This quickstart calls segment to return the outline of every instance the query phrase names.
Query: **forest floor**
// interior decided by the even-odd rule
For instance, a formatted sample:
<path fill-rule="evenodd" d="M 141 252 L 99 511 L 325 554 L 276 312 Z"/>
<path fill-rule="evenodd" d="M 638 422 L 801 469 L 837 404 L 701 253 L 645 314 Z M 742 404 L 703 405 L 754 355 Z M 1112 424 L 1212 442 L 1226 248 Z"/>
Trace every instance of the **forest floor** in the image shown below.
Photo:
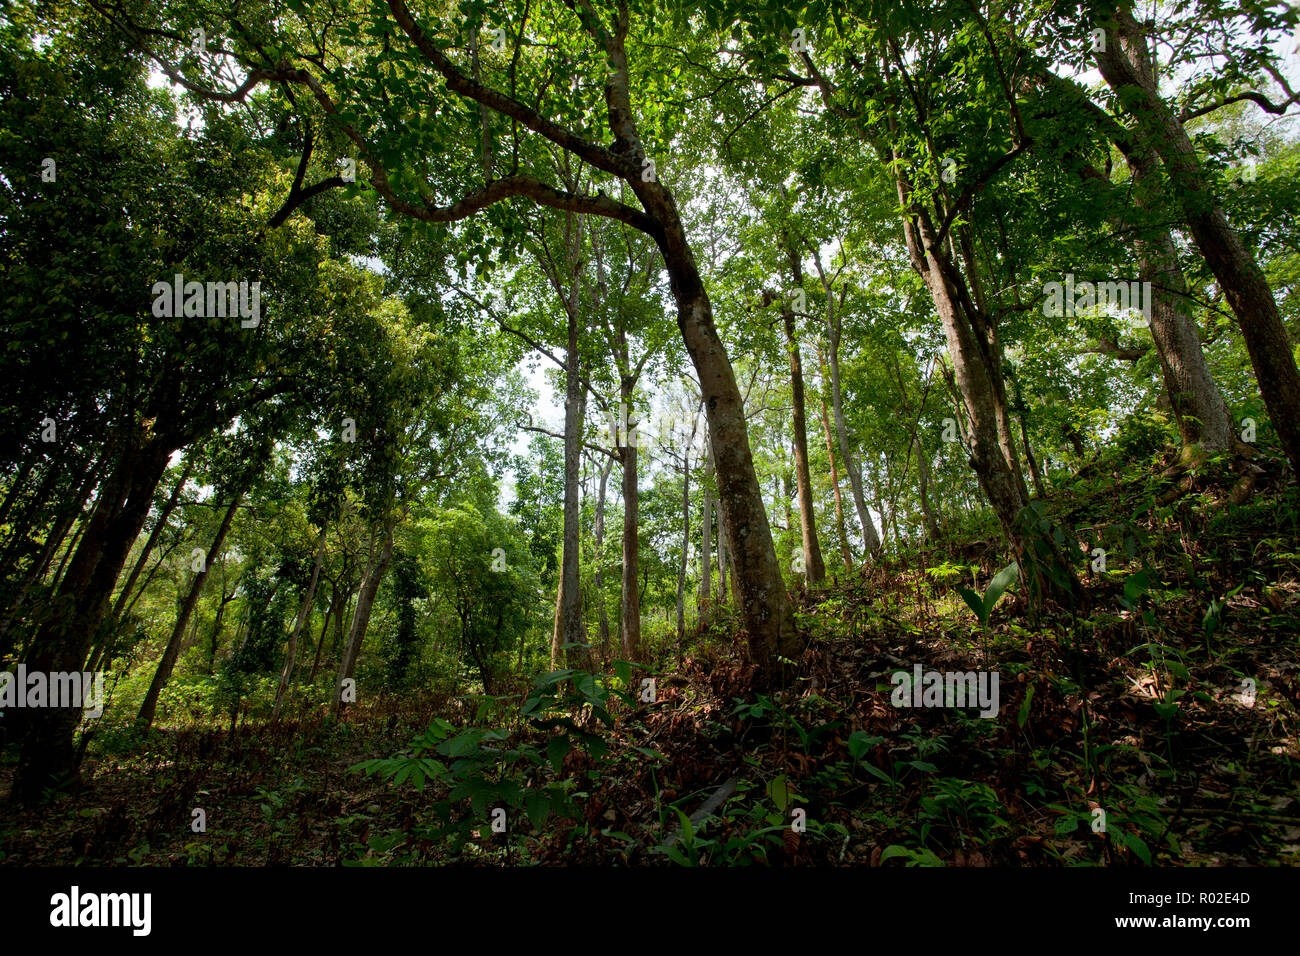
<path fill-rule="evenodd" d="M 1134 468 L 1101 461 L 1050 499 L 1050 516 L 1070 539 L 1107 550 L 1106 569 L 1084 573 L 1081 609 L 1031 615 L 1017 584 L 982 626 L 955 589 L 976 567 L 981 588 L 1007 559 L 996 540 L 938 547 L 909 564 L 891 563 L 834 580 L 815 598 L 796 595 L 808 649 L 790 690 L 756 694 L 732 625 L 722 619 L 684 662 L 658 670 L 653 702 L 640 700 L 625 668 L 605 711 L 588 707 L 574 720 L 539 708 L 500 732 L 460 730 L 477 722 L 473 700 L 393 698 L 354 706 L 339 724 L 316 714 L 267 726 L 155 731 L 147 740 L 106 729 L 88 748 L 81 789 L 38 811 L 0 808 L 0 863 L 144 865 L 657 864 L 766 865 L 1284 865 L 1300 863 L 1300 496 L 1279 481 L 1280 464 L 1262 459 L 1256 464 L 1132 478 Z M 894 707 L 892 673 L 923 671 L 998 673 L 997 714 L 982 718 L 974 707 Z M 492 809 L 509 806 L 504 833 L 492 833 Z M 13 754 L 0 765 L 0 796 L 8 792 Z M 370 776 L 354 765 L 398 755 Z M 195 807 L 204 809 L 205 832 L 192 830 Z"/>

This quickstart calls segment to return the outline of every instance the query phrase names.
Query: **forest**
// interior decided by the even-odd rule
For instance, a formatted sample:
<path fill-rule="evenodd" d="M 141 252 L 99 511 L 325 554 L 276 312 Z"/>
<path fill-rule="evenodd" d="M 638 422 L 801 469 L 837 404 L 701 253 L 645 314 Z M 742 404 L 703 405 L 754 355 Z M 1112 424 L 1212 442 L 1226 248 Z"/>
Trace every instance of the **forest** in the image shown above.
<path fill-rule="evenodd" d="M 1280 0 L 61 0 L 10 0 L 0 18 L 0 870 L 30 867 L 1288 867 L 1300 860 L 1300 11 Z"/>

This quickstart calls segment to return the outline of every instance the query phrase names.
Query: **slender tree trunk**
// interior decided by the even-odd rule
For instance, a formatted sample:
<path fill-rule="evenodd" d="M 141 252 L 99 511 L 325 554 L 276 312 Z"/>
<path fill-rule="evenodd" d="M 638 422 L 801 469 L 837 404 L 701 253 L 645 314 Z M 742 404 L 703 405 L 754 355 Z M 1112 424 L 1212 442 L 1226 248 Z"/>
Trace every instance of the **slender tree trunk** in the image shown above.
<path fill-rule="evenodd" d="M 577 307 L 569 309 L 568 351 L 566 358 L 566 393 L 564 443 L 565 468 L 562 557 L 551 650 L 551 664 L 553 671 L 565 668 L 583 669 L 589 659 L 581 647 L 586 643 L 582 615 L 579 554 L 580 536 L 580 509 L 579 478 L 586 392 L 582 382 Z"/>
<path fill-rule="evenodd" d="M 36 463 L 36 456 L 29 456 L 23 462 L 10 481 L 3 503 L 0 507 L 0 526 L 4 526 L 14 503 L 20 495 Z"/>
<path fill-rule="evenodd" d="M 917 461 L 921 509 L 927 536 L 931 542 L 938 538 L 939 530 L 929 498 L 929 463 L 919 438 L 914 438 L 913 446 Z"/>
<path fill-rule="evenodd" d="M 803 644 L 796 630 L 792 608 L 781 573 L 752 458 L 743 401 L 729 357 L 716 331 L 711 306 L 671 194 L 659 183 L 635 183 L 631 183 L 648 211 L 664 228 L 655 238 L 664 257 L 678 314 L 678 325 L 697 373 L 706 409 L 709 439 L 716 475 L 720 511 L 737 580 L 749 659 L 759 668 L 759 684 L 775 682 L 783 671 L 779 658 L 794 659 L 802 656 Z M 627 130 L 632 121 L 631 105 L 626 93 L 627 69 L 620 45 L 609 48 L 615 71 L 607 88 L 612 128 Z"/>
<path fill-rule="evenodd" d="M 869 554 L 873 559 L 879 557 L 882 548 L 880 538 L 865 504 L 860 472 L 850 450 L 843 409 L 838 356 L 839 330 L 833 326 L 834 318 L 833 292 L 827 287 L 829 340 L 828 351 L 832 390 L 832 408 L 841 457 L 841 461 L 848 476 L 854 504 L 864 536 L 864 543 Z"/>
<path fill-rule="evenodd" d="M 701 542 L 701 577 L 699 586 L 698 615 L 701 625 L 707 625 L 712 619 L 712 538 L 713 531 L 712 502 L 709 490 L 705 485 L 702 496 Z M 712 456 L 710 452 L 707 461 L 711 462 Z"/>
<path fill-rule="evenodd" d="M 715 520 L 718 526 L 716 545 L 718 575 L 717 588 L 717 606 L 729 607 L 729 567 L 727 543 L 727 534 L 720 511 L 715 511 Z M 733 586 L 731 591 L 736 591 Z"/>
<path fill-rule="evenodd" d="M 339 586 L 333 586 L 331 595 L 331 599 L 324 618 L 319 636 L 316 650 L 308 677 L 308 684 L 314 684 L 316 676 L 322 656 L 323 649 L 332 615 L 341 621 L 343 610 L 339 607 L 340 595 L 340 590 Z"/>
<path fill-rule="evenodd" d="M 227 607 L 235 599 L 235 593 L 225 594 L 223 585 L 223 594 L 215 615 L 210 635 L 206 673 L 211 676 L 215 670 L 215 661 L 218 648 L 222 622 Z"/>
<path fill-rule="evenodd" d="M 195 574 L 188 592 L 182 604 L 172 631 L 135 721 L 138 730 L 147 731 L 151 728 L 160 694 L 170 678 L 180 651 L 185 629 L 201 595 L 209 570 L 216 561 L 243 496 L 241 491 L 235 495 L 227 509 L 202 566 Z"/>
<path fill-rule="evenodd" d="M 292 631 L 287 644 L 284 666 L 278 686 L 273 706 L 272 721 L 278 720 L 283 702 L 284 695 L 289 685 L 294 668 L 299 637 L 310 615 L 316 592 L 325 553 L 328 529 L 328 522 L 321 527 L 320 539 L 311 577 Z"/>
<path fill-rule="evenodd" d="M 842 501 L 828 412 L 824 399 L 821 399 L 821 415 L 830 467 L 832 485 L 841 553 L 846 572 L 851 571 L 853 566 L 852 555 L 848 539 Z"/>
<path fill-rule="evenodd" d="M 171 515 L 177 505 L 194 466 L 197 455 L 192 453 L 187 458 L 185 468 L 175 484 L 156 521 L 125 584 L 121 588 L 112 612 L 113 618 L 119 618 L 134 586 Z"/>
<path fill-rule="evenodd" d="M 622 493 L 624 508 L 622 544 L 623 559 L 622 580 L 622 607 L 621 618 L 622 652 L 626 660 L 643 662 L 644 650 L 642 646 L 640 598 L 638 587 L 639 565 L 639 529 L 638 442 L 629 424 L 629 440 L 621 450 L 623 469 Z M 622 406 L 631 411 L 634 383 L 628 376 L 622 376 L 620 392 Z"/>
<path fill-rule="evenodd" d="M 74 523 L 82 514 L 96 482 L 107 463 L 107 458 L 102 456 L 86 474 L 80 485 L 60 514 L 58 521 L 43 543 L 41 551 L 25 577 L 23 583 L 11 604 L 0 627 L 0 638 L 6 642 L 0 648 L 8 646 L 12 628 L 32 590 L 45 575 L 50 564 Z M 55 591 L 67 562 L 76 549 L 72 546 L 80 542 L 80 531 L 66 551 L 55 578 L 50 583 L 50 590 Z"/>
<path fill-rule="evenodd" d="M 599 632 L 600 636 L 602 661 L 608 663 L 610 652 L 610 629 L 604 593 L 603 572 L 603 547 L 606 497 L 608 479 L 614 463 L 613 457 L 605 461 L 600 472 L 598 492 L 594 520 L 594 531 L 596 547 L 596 561 L 594 573 L 594 582 L 597 599 Z"/>
<path fill-rule="evenodd" d="M 1166 200 L 1163 194 L 1157 149 L 1107 117 L 1078 86 L 1045 72 L 1038 79 L 1043 85 L 1075 100 L 1084 115 L 1098 118 L 1098 125 L 1122 152 L 1132 173 L 1132 204 L 1142 218 L 1134 240 L 1142 280 L 1151 284 L 1149 325 L 1160 364 L 1169 406 L 1177 423 L 1184 448 L 1196 445 L 1219 452 L 1234 446 L 1234 430 L 1231 415 L 1206 362 L 1196 325 L 1188 311 L 1188 288 L 1172 235 L 1166 223 Z M 1066 161 L 1085 182 L 1098 183 L 1113 190 L 1109 177 L 1057 143 L 1057 151 L 1065 150 Z M 1133 226 L 1117 207 L 1109 216 L 1115 233 L 1129 234 Z"/>
<path fill-rule="evenodd" d="M 677 640 L 677 654 L 680 663 L 684 655 L 685 637 L 685 618 L 684 603 L 686 572 L 690 543 L 690 447 L 689 442 L 683 454 L 682 530 L 682 541 L 677 580 L 676 605 Z"/>
<path fill-rule="evenodd" d="M 332 707 L 332 717 L 338 718 L 343 702 L 344 681 L 353 677 L 356 663 L 368 626 L 373 606 L 380 584 L 392 557 L 394 533 L 397 521 L 396 515 L 390 515 L 383 520 L 383 541 L 380 554 L 372 563 L 361 583 L 346 646 L 341 660 Z"/>
<path fill-rule="evenodd" d="M 808 454 L 804 387 L 799 346 L 795 328 L 795 317 L 792 309 L 785 304 L 783 314 L 790 365 L 792 401 L 792 423 L 796 479 L 798 491 L 803 558 L 808 584 L 817 585 L 825 580 L 825 567 L 816 531 L 815 514 Z"/>
<path fill-rule="evenodd" d="M 1022 439 L 1031 476 L 1037 494 L 1040 499 L 1047 498 L 1046 490 L 1036 458 L 1033 453 L 1028 434 L 1026 422 L 1027 415 L 1022 402 L 1018 402 L 1020 406 L 1019 419 Z"/>
<path fill-rule="evenodd" d="M 978 344 L 975 332 L 958 302 L 957 294 L 945 272 L 942 248 L 936 251 L 934 238 L 926 217 L 909 215 L 904 218 L 904 231 L 913 266 L 924 281 L 943 326 L 971 440 L 971 460 L 984 491 L 998 516 L 1005 537 L 1012 543 L 1018 558 L 1022 555 L 1024 544 L 1014 519 L 1026 503 L 1020 493 L 1020 484 L 1012 474 L 1001 443 L 996 397 L 987 362 Z M 895 176 L 898 194 L 904 209 L 910 209 L 910 186 L 899 171 Z M 891 158 L 897 163 L 900 158 L 894 153 Z"/>

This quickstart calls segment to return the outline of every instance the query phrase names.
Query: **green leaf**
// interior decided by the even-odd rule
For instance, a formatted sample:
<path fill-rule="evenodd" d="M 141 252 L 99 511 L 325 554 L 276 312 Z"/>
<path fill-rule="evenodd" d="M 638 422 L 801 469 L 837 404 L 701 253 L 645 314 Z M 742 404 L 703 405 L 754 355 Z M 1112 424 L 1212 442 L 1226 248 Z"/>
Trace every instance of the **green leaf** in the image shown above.
<path fill-rule="evenodd" d="M 852 733 L 847 742 L 849 753 L 854 760 L 860 760 L 869 749 L 884 739 L 869 735 L 864 731 L 859 730 Z"/>
<path fill-rule="evenodd" d="M 895 782 L 890 775 L 880 768 L 868 762 L 862 762 L 861 767 L 884 782 L 892 786 Z"/>
<path fill-rule="evenodd" d="M 524 799 L 527 816 L 534 829 L 540 829 L 545 822 L 550 812 L 551 804 L 549 796 L 543 791 L 529 789 L 525 794 Z"/>
<path fill-rule="evenodd" d="M 987 589 L 983 603 L 985 611 L 983 620 L 986 624 L 991 611 L 1007 588 L 1018 578 L 1019 570 L 1017 562 L 1013 561 L 995 576 Z"/>
<path fill-rule="evenodd" d="M 572 740 L 566 735 L 560 735 L 551 738 L 547 745 L 547 758 L 555 772 L 559 773 L 564 758 L 572 748 Z"/>
<path fill-rule="evenodd" d="M 1034 692 L 1034 685 L 1031 684 L 1027 689 L 1024 699 L 1018 712 L 1017 719 L 1018 726 L 1024 727 L 1028 717 Z"/>
<path fill-rule="evenodd" d="M 970 589 L 963 587 L 958 587 L 958 591 L 962 597 L 974 612 L 979 620 L 983 623 L 986 619 L 985 614 L 983 600 L 977 593 Z"/>
<path fill-rule="evenodd" d="M 1141 570 L 1125 579 L 1124 588 L 1124 594 L 1126 602 L 1129 606 L 1135 604 L 1148 587 L 1149 581 L 1149 576 L 1145 570 Z"/>
<path fill-rule="evenodd" d="M 780 775 L 769 782 L 767 789 L 768 795 L 783 813 L 788 809 L 793 801 L 794 794 L 786 776 Z"/>

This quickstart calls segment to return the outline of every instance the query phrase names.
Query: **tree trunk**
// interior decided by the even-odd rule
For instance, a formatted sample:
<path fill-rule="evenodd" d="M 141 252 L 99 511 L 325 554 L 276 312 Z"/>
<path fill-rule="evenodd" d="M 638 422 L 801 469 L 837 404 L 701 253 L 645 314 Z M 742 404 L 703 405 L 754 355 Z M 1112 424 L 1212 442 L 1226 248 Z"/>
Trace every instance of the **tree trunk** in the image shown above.
<path fill-rule="evenodd" d="M 825 580 L 825 567 L 816 531 L 814 505 L 809 467 L 807 440 L 805 400 L 800 353 L 795 328 L 795 317 L 792 309 L 787 305 L 782 308 L 790 366 L 792 401 L 792 423 L 796 479 L 798 493 L 803 557 L 808 583 L 816 585 Z"/>
<path fill-rule="evenodd" d="M 148 557 L 157 543 L 162 531 L 175 508 L 192 471 L 196 456 L 192 452 L 187 458 L 185 468 L 175 484 L 154 525 L 129 576 L 120 591 L 112 612 L 113 618 L 120 618 L 130 593 L 147 562 Z"/>
<path fill-rule="evenodd" d="M 1075 98 L 1085 115 L 1095 116 L 1112 142 L 1121 150 L 1132 173 L 1132 201 L 1135 208 L 1151 220 L 1140 227 L 1133 238 L 1142 280 L 1150 283 L 1151 295 L 1149 324 L 1160 365 L 1170 409 L 1174 414 L 1184 448 L 1198 444 L 1215 452 L 1233 448 L 1235 435 L 1231 415 L 1208 367 L 1197 329 L 1187 309 L 1188 289 L 1173 237 L 1165 221 L 1165 199 L 1161 192 L 1156 148 L 1111 120 L 1076 86 L 1045 72 L 1040 79 L 1046 86 Z M 1092 181 L 1114 190 L 1108 175 L 1068 153 L 1066 161 L 1085 182 Z M 1133 224 L 1117 210 L 1109 215 L 1115 233 L 1130 234 Z"/>
<path fill-rule="evenodd" d="M 1171 183 L 1173 199 L 1181 206 L 1187 229 L 1218 283 L 1239 324 L 1270 417 L 1295 476 L 1300 476 L 1300 378 L 1290 341 L 1266 277 L 1252 253 L 1228 221 L 1184 127 L 1158 93 L 1145 36 L 1126 2 L 1113 12 L 1114 29 L 1108 31 L 1106 48 L 1095 52 L 1096 65 L 1109 86 L 1128 107 L 1145 137 L 1160 155 Z M 1112 15 L 1094 14 L 1093 21 L 1100 25 Z"/>
<path fill-rule="evenodd" d="M 677 310 L 678 327 L 697 374 L 705 407 L 721 512 L 729 538 L 730 552 L 741 588 L 740 598 L 750 661 L 760 668 L 760 684 L 773 679 L 780 670 L 779 657 L 794 658 L 803 652 L 780 570 L 752 458 L 742 398 L 730 360 L 715 327 L 712 308 L 673 196 L 659 179 L 632 174 L 626 179 L 655 225 L 651 231 L 663 258 Z M 616 142 L 614 150 L 632 159 L 634 169 L 640 170 L 645 152 L 638 132 L 629 89 L 629 74 L 623 39 L 627 28 L 626 7 L 622 8 L 619 29 L 603 34 L 609 71 L 605 87 L 608 121 Z"/>
<path fill-rule="evenodd" d="M 705 485 L 702 496 L 701 542 L 701 577 L 699 586 L 698 617 L 701 625 L 705 626 L 712 620 L 712 544 L 713 524 L 711 494 Z M 711 451 L 706 461 L 711 464 L 712 458 Z"/>
<path fill-rule="evenodd" d="M 846 572 L 851 572 L 853 565 L 852 555 L 848 539 L 833 443 L 827 407 L 824 398 L 821 401 L 821 416 L 830 467 L 832 485 L 841 552 Z"/>
<path fill-rule="evenodd" d="M 835 324 L 833 294 L 828 285 L 827 290 L 828 328 L 829 332 L 828 355 L 831 376 L 832 396 L 832 408 L 841 457 L 841 461 L 848 476 L 854 504 L 864 536 L 865 547 L 872 558 L 878 558 L 882 549 L 881 541 L 865 503 L 860 472 L 850 450 L 843 409 L 838 356 L 839 332 Z"/>
<path fill-rule="evenodd" d="M 621 622 L 622 652 L 626 660 L 642 663 L 644 656 L 641 634 L 640 594 L 638 588 L 639 564 L 639 526 L 638 443 L 629 422 L 629 439 L 621 451 L 623 467 L 622 490 L 624 509 L 622 544 L 622 599 Z M 633 381 L 625 375 L 621 383 L 620 396 L 622 405 L 630 414 L 633 391 Z"/>
<path fill-rule="evenodd" d="M 337 718 L 341 712 L 344 681 L 353 677 L 355 666 L 367 628 L 379 586 L 392 557 L 394 533 L 397 521 L 394 515 L 384 519 L 383 529 L 384 539 L 379 557 L 375 560 L 362 581 L 352 619 L 350 631 L 340 665 L 332 707 L 332 717 Z"/>
<path fill-rule="evenodd" d="M 165 438 L 157 437 L 122 452 L 109 478 L 105 481 L 78 548 L 52 604 L 52 615 L 41 627 L 30 650 L 29 671 L 81 671 L 91 645 L 105 617 L 112 593 L 132 544 L 140 532 L 173 448 Z M 24 802 L 35 803 L 47 787 L 76 780 L 76 758 L 73 737 L 81 716 L 79 708 L 47 708 L 25 713 L 21 757 L 11 793 Z"/>
<path fill-rule="evenodd" d="M 583 669 L 589 660 L 585 651 L 586 636 L 582 618 L 579 553 L 580 535 L 580 508 L 579 479 L 585 410 L 586 391 L 582 380 L 577 307 L 569 308 L 564 441 L 565 468 L 562 559 L 551 647 L 551 666 L 554 671 L 564 668 Z"/>
<path fill-rule="evenodd" d="M 914 438 L 913 446 L 917 461 L 920 498 L 920 503 L 927 536 L 932 541 L 938 538 L 939 532 L 938 525 L 933 512 L 929 498 L 929 463 L 919 438 Z"/>
<path fill-rule="evenodd" d="M 678 661 L 681 661 L 684 655 L 685 633 L 685 621 L 684 602 L 686 571 L 690 542 L 690 444 L 688 443 L 683 455 L 682 529 L 682 543 L 678 570 L 676 602 L 677 644 Z"/>
<path fill-rule="evenodd" d="M 216 561 L 244 493 L 238 492 L 233 498 L 213 539 L 202 567 L 195 574 L 151 683 L 135 721 L 136 729 L 144 732 L 151 728 L 160 694 L 170 678 L 181 648 L 184 631 L 197 604 L 210 569 Z"/>
<path fill-rule="evenodd" d="M 904 232 L 913 267 L 923 279 L 943 327 L 971 441 L 971 460 L 984 491 L 997 515 L 1004 534 L 1020 557 L 1024 544 L 1015 525 L 1015 518 L 1025 504 L 1020 492 L 1020 484 L 1012 474 L 1001 443 L 997 403 L 987 361 L 978 344 L 974 330 L 960 306 L 956 292 L 944 272 L 943 249 L 935 249 L 934 237 L 925 217 L 906 214 L 904 220 Z M 899 171 L 895 176 L 898 196 L 905 210 L 910 209 L 910 186 Z M 891 157 L 896 164 L 901 161 L 895 152 Z"/>
<path fill-rule="evenodd" d="M 321 529 L 320 540 L 311 578 L 305 592 L 302 604 L 287 644 L 285 663 L 277 689 L 273 707 L 272 721 L 278 720 L 281 710 L 284 694 L 290 682 L 296 659 L 296 654 L 299 637 L 310 615 L 313 604 L 325 553 L 328 527 L 326 522 Z"/>
<path fill-rule="evenodd" d="M 603 551 L 605 507 L 608 479 L 614 463 L 613 458 L 608 458 L 601 469 L 594 521 L 594 531 L 596 546 L 596 564 L 594 572 L 594 582 L 597 598 L 599 631 L 600 635 L 602 661 L 607 663 L 610 655 L 610 629 L 603 585 Z"/>
<path fill-rule="evenodd" d="M 308 677 L 308 683 L 313 685 L 321 661 L 324 643 L 329 627 L 331 617 L 342 618 L 343 610 L 339 605 L 340 599 L 340 589 L 337 585 L 332 590 L 330 602 L 326 612 L 318 640 L 317 646 L 313 661 Z"/>

